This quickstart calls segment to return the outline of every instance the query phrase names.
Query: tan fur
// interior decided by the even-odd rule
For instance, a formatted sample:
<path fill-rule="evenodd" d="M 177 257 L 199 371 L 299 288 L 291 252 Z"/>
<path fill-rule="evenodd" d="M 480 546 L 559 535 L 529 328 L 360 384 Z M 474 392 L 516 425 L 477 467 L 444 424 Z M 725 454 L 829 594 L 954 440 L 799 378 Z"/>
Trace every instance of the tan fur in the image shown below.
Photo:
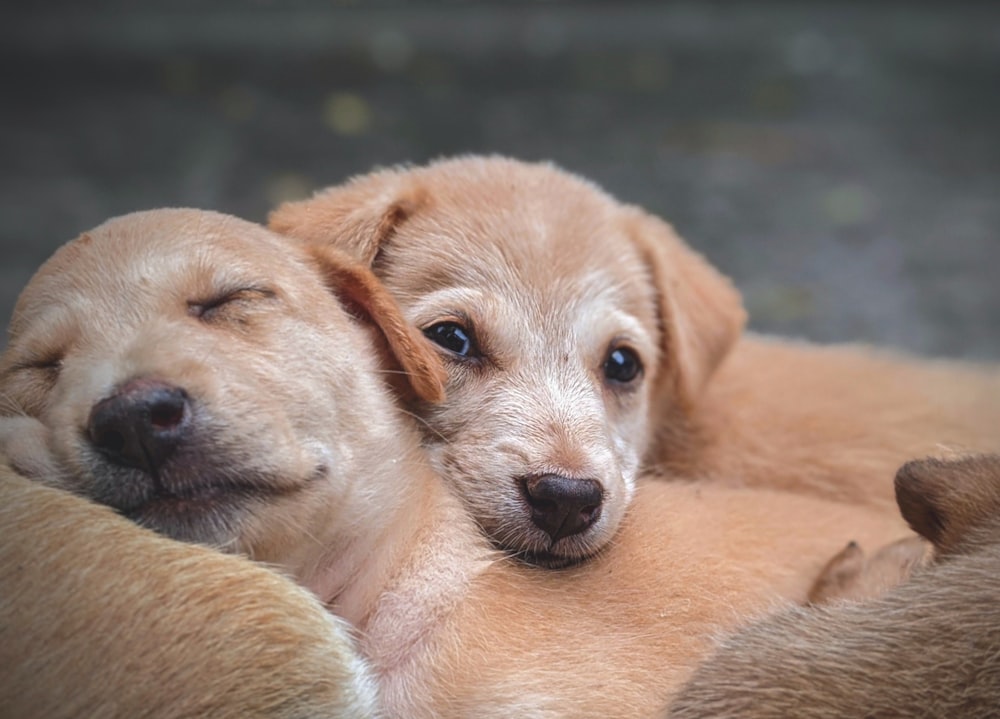
<path fill-rule="evenodd" d="M 1000 703 L 1000 506 L 1000 456 L 985 456 L 945 462 L 935 460 L 909 463 L 896 476 L 903 512 L 913 527 L 935 542 L 938 561 L 878 600 L 787 611 L 722 640 L 715 655 L 700 668 L 669 710 L 671 719 L 798 717 L 824 719 L 863 717 L 943 717 L 958 719 L 994 716 Z"/>
<path fill-rule="evenodd" d="M 409 321 L 424 329 L 443 321 L 457 321 L 473 333 L 483 356 L 476 362 L 449 359 L 448 403 L 421 408 L 434 465 L 457 486 L 481 525 L 499 545 L 556 565 L 593 554 L 610 540 L 631 497 L 650 430 L 650 407 L 691 407 L 739 333 L 745 317 L 738 295 L 725 278 L 677 238 L 669 226 L 635 208 L 625 208 L 591 184 L 546 165 L 529 165 L 499 158 L 465 158 L 410 170 L 385 170 L 325 191 L 307 202 L 286 204 L 270 215 L 273 230 L 321 244 L 334 244 L 372 266 L 403 307 Z M 524 487 L 525 478 L 549 474 L 599 481 L 604 491 L 600 517 L 586 531 L 554 541 L 532 521 Z M 604 379 L 602 366 L 610 351 L 620 344 L 638 352 L 644 371 L 636 381 L 622 387 Z"/>
<path fill-rule="evenodd" d="M 273 230 L 315 243 L 337 245 L 375 269 L 415 325 L 425 329 L 442 320 L 459 320 L 473 330 L 486 358 L 475 364 L 449 357 L 448 402 L 418 409 L 429 427 L 425 440 L 437 468 L 453 483 L 487 533 L 502 547 L 558 561 L 590 556 L 611 539 L 629 501 L 642 461 L 673 479 L 709 481 L 729 485 L 785 489 L 893 509 L 890 477 L 905 459 L 950 449 L 996 449 L 995 427 L 1000 419 L 1000 372 L 995 368 L 919 361 L 859 347 L 819 347 L 752 336 L 736 342 L 746 316 L 731 283 L 692 250 L 664 222 L 635 207 L 622 205 L 588 182 L 549 165 L 524 163 L 497 157 L 464 157 L 415 168 L 378 171 L 275 209 L 269 220 Z M 583 533 L 552 542 L 534 523 L 522 484 L 523 476 L 550 473 L 599 479 L 605 490 L 601 519 Z M 624 336 L 641 357 L 645 371 L 629 392 L 602 383 L 601 367 L 610 342 Z"/>
<path fill-rule="evenodd" d="M 710 636 L 786 602 L 802 602 L 822 563 L 849 539 L 880 545 L 904 531 L 899 518 L 831 501 L 772 492 L 643 481 L 635 507 L 612 543 L 594 560 L 574 569 L 544 572 L 491 551 L 475 522 L 418 450 L 419 437 L 384 388 L 367 329 L 346 315 L 323 281 L 345 276 L 335 258 L 310 256 L 249 224 L 205 212 L 167 211 L 120 217 L 71 245 L 44 267 L 21 296 L 0 389 L 26 416 L 11 418 L 3 442 L 22 468 L 56 473 L 39 478 L 98 499 L 110 469 L 86 447 L 85 409 L 126 378 L 152 373 L 183 383 L 213 430 L 201 461 L 218 458 L 265 491 L 277 484 L 286 490 L 277 496 L 187 502 L 155 516 L 157 530 L 171 536 L 209 541 L 278 565 L 359 628 L 359 649 L 374 671 L 388 715 L 403 717 L 565 717 L 647 716 L 659 709 L 708 648 Z M 180 717 L 185 700 L 177 685 L 159 683 L 128 664 L 128 657 L 161 658 L 161 635 L 130 630 L 130 616 L 155 617 L 170 627 L 194 626 L 230 609 L 232 582 L 272 582 L 264 605 L 241 605 L 240 624 L 258 628 L 290 654 L 303 662 L 288 669 L 299 687 L 314 656 L 309 616 L 284 636 L 282 580 L 262 569 L 194 547 L 154 539 L 145 530 L 118 522 L 82 499 L 59 495 L 66 502 L 48 512 L 41 485 L 24 502 L 40 511 L 28 526 L 17 525 L 17 514 L 0 514 L 4 548 L 1 576 L 11 576 L 36 542 L 45 555 L 55 543 L 73 550 L 38 566 L 40 577 L 53 572 L 79 585 L 71 597 L 26 580 L 4 594 L 0 623 L 30 659 L 43 667 L 70 641 L 57 632 L 33 641 L 33 626 L 57 625 L 66 611 L 104 628 L 121 621 L 131 644 L 73 641 L 73 662 L 40 672 L 38 692 L 78 692 L 100 707 L 114 707 L 116 698 L 138 689 Z M 207 644 L 202 652 L 177 651 L 164 659 L 209 686 L 224 682 L 230 644 Z M 399 312 L 374 282 L 351 282 L 343 302 L 370 310 L 366 319 L 386 334 L 402 328 Z M 198 596 L 147 591 L 145 583 L 172 582 L 184 557 L 246 568 L 218 581 L 197 569 Z M 271 297 L 250 296 L 207 321 L 188 314 L 188 303 L 202 304 L 235 286 L 267 289 Z M 434 386 L 433 358 L 400 355 L 394 360 L 414 375 L 413 387 Z M 273 686 L 273 667 L 239 664 L 247 689 Z M 23 692 L 26 676 L 4 674 L 3 696 Z M 43 463 L 18 451 L 25 446 L 53 455 Z M 421 353 L 420 339 L 384 345 Z M 123 656 L 120 673 L 102 671 L 109 658 Z M 91 523 L 112 533 L 95 547 Z M 121 481 L 142 481 L 141 475 L 117 473 Z M 166 464 L 160 481 L 177 481 Z"/>
<path fill-rule="evenodd" d="M 933 556 L 932 545 L 920 536 L 912 536 L 903 538 L 881 548 L 869 557 L 855 541 L 851 542 L 826 565 L 807 596 L 808 604 L 819 604 L 842 600 L 859 600 L 877 597 L 909 578 L 913 571 L 929 562 Z"/>
<path fill-rule="evenodd" d="M 0 667 L 0 715 L 7 717 L 134 719 L 178 719 L 267 717 L 273 719 L 300 719 L 374 716 L 375 683 L 354 653 L 347 626 L 325 611 L 313 596 L 278 574 L 241 559 L 191 545 L 179 544 L 141 529 L 105 508 L 22 478 L 0 463 Z"/>

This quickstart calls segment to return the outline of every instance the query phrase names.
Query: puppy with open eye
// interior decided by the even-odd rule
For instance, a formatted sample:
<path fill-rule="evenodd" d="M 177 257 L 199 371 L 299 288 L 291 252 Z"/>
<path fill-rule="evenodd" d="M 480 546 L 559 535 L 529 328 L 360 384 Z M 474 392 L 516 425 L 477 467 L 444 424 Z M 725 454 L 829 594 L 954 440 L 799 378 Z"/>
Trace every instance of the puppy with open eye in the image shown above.
<path fill-rule="evenodd" d="M 639 469 L 644 466 L 670 477 L 787 489 L 893 508 L 889 478 L 901 462 L 945 444 L 988 449 L 996 442 L 986 429 L 1000 420 L 1000 375 L 954 365 L 926 365 L 861 349 L 823 348 L 759 338 L 738 341 L 746 318 L 739 295 L 730 282 L 683 242 L 666 223 L 640 209 L 621 204 L 590 183 L 547 164 L 532 164 L 496 157 L 463 157 L 416 168 L 382 170 L 275 209 L 270 218 L 272 230 L 317 243 L 335 245 L 372 267 L 401 304 L 408 319 L 437 344 L 448 367 L 448 402 L 416 408 L 426 423 L 426 443 L 437 468 L 456 487 L 487 534 L 499 545 L 530 561 L 554 567 L 574 563 L 595 554 L 610 541 L 630 501 Z"/>
<path fill-rule="evenodd" d="M 647 482 L 615 542 L 592 561 L 558 572 L 539 571 L 493 551 L 464 504 L 427 463 L 416 428 L 386 383 L 430 403 L 441 398 L 443 374 L 436 351 L 409 324 L 369 270 L 328 249 L 280 238 L 255 225 L 211 213 L 172 209 L 112 220 L 63 248 L 38 272 L 19 299 L 8 350 L 0 361 L 0 390 L 10 417 L 0 418 L 0 442 L 11 463 L 39 482 L 16 482 L 0 467 L 0 666 L 0 706 L 17 716 L 352 716 L 341 707 L 371 696 L 373 682 L 386 715 L 406 717 L 572 717 L 644 716 L 658 710 L 703 655 L 711 635 L 786 601 L 802 601 L 821 563 L 849 539 L 880 545 L 904 531 L 899 517 L 833 502 L 766 491 Z M 146 528 L 175 539 L 206 544 L 273 564 L 313 592 L 316 600 L 259 564 L 156 536 Z M 361 662 L 319 605 L 354 624 Z"/>

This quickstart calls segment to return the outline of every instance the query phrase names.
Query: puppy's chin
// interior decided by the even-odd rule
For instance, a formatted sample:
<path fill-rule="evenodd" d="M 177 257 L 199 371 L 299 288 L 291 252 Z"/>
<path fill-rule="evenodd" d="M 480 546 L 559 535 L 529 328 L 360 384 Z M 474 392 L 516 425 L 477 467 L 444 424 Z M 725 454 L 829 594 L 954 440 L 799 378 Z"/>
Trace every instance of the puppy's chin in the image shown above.
<path fill-rule="evenodd" d="M 211 486 L 201 491 L 182 496 L 166 493 L 156 494 L 140 505 L 126 510 L 110 505 L 125 517 L 150 530 L 179 541 L 202 544 L 222 549 L 237 549 L 245 530 L 250 512 L 250 504 L 255 501 L 250 493 Z"/>
<path fill-rule="evenodd" d="M 106 466 L 91 469 L 101 480 L 83 493 L 93 500 L 110 507 L 125 517 L 150 530 L 179 541 L 202 544 L 229 551 L 240 551 L 249 528 L 268 511 L 269 506 L 277 499 L 297 492 L 327 474 L 324 466 L 317 467 L 311 475 L 296 481 L 230 465 L 224 467 L 212 462 L 199 464 L 186 462 L 166 465 L 154 475 L 140 469 Z"/>

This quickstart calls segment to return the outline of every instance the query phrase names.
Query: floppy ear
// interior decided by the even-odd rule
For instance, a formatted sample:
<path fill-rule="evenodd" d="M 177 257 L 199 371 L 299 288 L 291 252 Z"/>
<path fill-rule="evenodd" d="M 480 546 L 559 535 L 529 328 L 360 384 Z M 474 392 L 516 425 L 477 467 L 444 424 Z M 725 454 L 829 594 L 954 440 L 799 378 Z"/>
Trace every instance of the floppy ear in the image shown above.
<path fill-rule="evenodd" d="M 377 330 L 384 343 L 385 354 L 401 373 L 389 376 L 405 378 L 402 383 L 394 383 L 404 396 L 413 395 L 428 402 L 441 402 L 445 397 L 446 371 L 440 359 L 427 340 L 413 327 L 406 322 L 398 305 L 370 270 L 339 251 L 323 245 L 309 245 L 308 250 L 316 259 L 330 287 L 348 311 L 368 323 Z"/>
<path fill-rule="evenodd" d="M 629 232 L 650 267 L 657 293 L 662 337 L 661 382 L 671 383 L 677 402 L 685 409 L 692 407 L 710 378 L 740 336 L 747 318 L 740 295 L 729 280 L 679 238 L 670 225 L 638 208 L 630 207 L 626 209 Z"/>
<path fill-rule="evenodd" d="M 925 459 L 910 461 L 899 469 L 895 478 L 896 499 L 904 518 L 915 531 L 932 542 L 941 553 L 949 553 L 956 550 L 970 531 L 1000 514 L 1000 455 L 978 455 L 954 459 Z"/>
<path fill-rule="evenodd" d="M 375 264 L 377 255 L 401 224 L 426 202 L 426 193 L 402 170 L 391 169 L 357 177 L 343 184 L 319 191 L 311 199 L 283 204 L 269 214 L 268 226 L 273 232 L 315 243 L 334 246 L 369 267 Z"/>

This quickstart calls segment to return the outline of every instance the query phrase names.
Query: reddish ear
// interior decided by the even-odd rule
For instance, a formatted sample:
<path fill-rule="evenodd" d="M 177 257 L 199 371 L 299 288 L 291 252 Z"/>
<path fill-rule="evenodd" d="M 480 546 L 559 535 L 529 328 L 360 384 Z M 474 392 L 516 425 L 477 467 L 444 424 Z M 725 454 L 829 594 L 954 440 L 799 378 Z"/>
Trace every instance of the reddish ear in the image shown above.
<path fill-rule="evenodd" d="M 974 455 L 955 459 L 925 459 L 910 461 L 901 467 L 895 477 L 896 498 L 904 518 L 916 532 L 931 541 L 941 553 L 954 552 L 979 526 L 1000 516 L 1000 455 Z"/>
<path fill-rule="evenodd" d="M 444 401 L 446 372 L 440 359 L 427 340 L 413 327 L 406 322 L 398 305 L 371 271 L 343 253 L 323 245 L 310 245 L 309 250 L 316 259 L 330 286 L 348 310 L 377 329 L 385 343 L 387 357 L 402 372 L 398 376 L 406 378 L 401 388 L 405 396 L 409 390 L 420 399 L 431 402 Z"/>
<path fill-rule="evenodd" d="M 336 247 L 367 266 L 372 266 L 378 253 L 400 225 L 426 201 L 425 192 L 413 183 L 404 170 L 384 170 L 355 178 L 346 183 L 318 192 L 311 199 L 283 204 L 269 214 L 268 226 L 274 232 L 310 242 Z"/>
<path fill-rule="evenodd" d="M 660 321 L 663 335 L 661 377 L 671 385 L 678 403 L 685 409 L 692 407 L 710 378 L 740 336 L 747 318 L 740 295 L 729 280 L 683 242 L 667 223 L 637 208 L 626 208 L 628 230 L 651 268 L 658 295 Z"/>

